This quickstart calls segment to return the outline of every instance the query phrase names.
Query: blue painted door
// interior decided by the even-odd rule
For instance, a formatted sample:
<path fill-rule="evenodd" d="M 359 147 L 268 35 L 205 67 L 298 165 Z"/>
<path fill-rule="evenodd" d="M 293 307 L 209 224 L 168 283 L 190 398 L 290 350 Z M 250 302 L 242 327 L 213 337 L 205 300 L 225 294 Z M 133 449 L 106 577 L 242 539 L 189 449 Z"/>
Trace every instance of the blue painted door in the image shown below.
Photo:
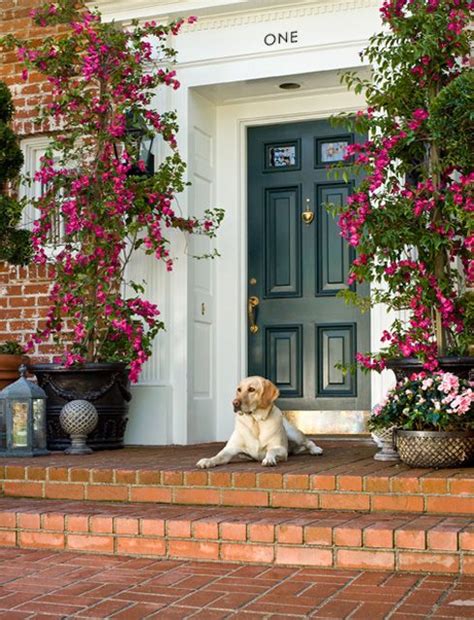
<path fill-rule="evenodd" d="M 366 351 L 370 349 L 369 313 L 363 314 L 335 295 L 347 285 L 347 275 L 354 252 L 340 236 L 336 221 L 325 209 L 325 203 L 342 204 L 354 188 L 354 179 L 336 180 L 328 176 L 327 165 L 341 159 L 346 145 L 361 138 L 334 128 L 325 120 L 312 121 L 248 128 L 248 373 L 266 376 L 279 386 L 281 396 L 280 405 L 287 410 L 362 410 L 370 408 L 370 386 L 368 376 L 361 374 L 345 374 L 337 367 L 337 363 L 352 364 L 356 350 Z"/>

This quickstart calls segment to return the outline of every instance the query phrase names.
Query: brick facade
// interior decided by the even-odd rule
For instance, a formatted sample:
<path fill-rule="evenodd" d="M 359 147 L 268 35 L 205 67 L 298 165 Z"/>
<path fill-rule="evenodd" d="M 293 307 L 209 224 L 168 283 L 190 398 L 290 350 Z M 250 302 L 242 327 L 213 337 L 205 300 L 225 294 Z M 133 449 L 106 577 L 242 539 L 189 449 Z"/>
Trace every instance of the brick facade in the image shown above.
<path fill-rule="evenodd" d="M 3 263 L 0 267 L 0 341 L 15 340 L 23 344 L 36 329 L 41 326 L 48 308 L 48 301 L 47 296 L 50 285 L 46 267 L 33 265 L 27 268 L 7 265 Z M 35 361 L 48 361 L 55 349 L 53 344 L 44 343 L 37 346 L 35 354 Z"/>
<path fill-rule="evenodd" d="M 0 262 L 0 342 L 8 340 L 16 340 L 24 344 L 34 332 L 44 318 L 47 308 L 48 279 L 45 268 L 32 265 L 26 268 L 10 266 Z M 14 51 L 2 51 L 0 55 L 0 79 L 10 87 L 15 107 L 14 130 L 21 139 L 34 136 L 45 135 L 47 127 L 35 127 L 33 122 L 37 105 L 48 103 L 52 87 L 41 75 L 30 73 L 27 81 L 22 80 L 21 73 L 23 68 Z M 59 32 L 58 28 L 43 28 L 35 26 L 30 16 L 31 10 L 41 5 L 42 0 L 1 0 L 0 37 L 10 34 L 26 39 L 39 41 L 45 37 Z M 35 353 L 35 361 L 47 361 L 55 349 L 52 345 L 46 343 L 40 346 Z"/>

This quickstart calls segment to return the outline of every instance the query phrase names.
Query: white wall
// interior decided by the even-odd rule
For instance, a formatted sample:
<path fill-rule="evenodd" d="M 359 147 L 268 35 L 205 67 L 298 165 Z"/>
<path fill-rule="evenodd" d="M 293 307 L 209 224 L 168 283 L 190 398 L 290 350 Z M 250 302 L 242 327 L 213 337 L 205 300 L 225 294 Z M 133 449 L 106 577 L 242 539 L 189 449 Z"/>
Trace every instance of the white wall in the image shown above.
<path fill-rule="evenodd" d="M 171 393 L 169 359 L 170 353 L 170 342 L 166 332 L 161 332 L 153 343 L 153 354 L 145 365 L 138 384 L 132 387 L 133 398 L 130 407 L 128 424 L 125 437 L 126 444 L 164 444 L 172 441 L 171 415 Z M 164 266 L 156 261 L 153 256 L 147 256 L 142 252 L 136 252 L 127 272 L 128 279 L 140 282 L 144 280 L 148 283 L 146 289 L 146 298 L 159 306 L 162 318 L 166 323 L 169 318 L 169 279 Z"/>

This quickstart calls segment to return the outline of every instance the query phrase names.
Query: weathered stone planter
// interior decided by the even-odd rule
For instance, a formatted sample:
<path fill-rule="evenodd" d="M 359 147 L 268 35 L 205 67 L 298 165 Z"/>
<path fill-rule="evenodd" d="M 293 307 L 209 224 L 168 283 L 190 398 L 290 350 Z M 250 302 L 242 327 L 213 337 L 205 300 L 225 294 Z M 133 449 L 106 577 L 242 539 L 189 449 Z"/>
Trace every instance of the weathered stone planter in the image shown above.
<path fill-rule="evenodd" d="M 387 461 L 399 461 L 400 459 L 395 446 L 394 436 L 395 426 L 390 428 L 382 429 L 378 429 L 372 432 L 372 437 L 375 443 L 381 449 L 374 456 L 374 460 Z"/>
<path fill-rule="evenodd" d="M 70 446 L 70 439 L 60 426 L 59 417 L 61 410 L 66 403 L 75 400 L 86 400 L 94 404 L 99 415 L 98 425 L 88 439 L 88 445 L 94 450 L 122 448 L 124 434 L 127 422 L 128 404 L 131 399 L 127 366 L 123 363 L 92 363 L 77 367 L 66 368 L 58 364 L 36 364 L 29 367 L 30 371 L 36 375 L 39 384 L 47 393 L 47 420 L 48 450 L 64 450 Z"/>

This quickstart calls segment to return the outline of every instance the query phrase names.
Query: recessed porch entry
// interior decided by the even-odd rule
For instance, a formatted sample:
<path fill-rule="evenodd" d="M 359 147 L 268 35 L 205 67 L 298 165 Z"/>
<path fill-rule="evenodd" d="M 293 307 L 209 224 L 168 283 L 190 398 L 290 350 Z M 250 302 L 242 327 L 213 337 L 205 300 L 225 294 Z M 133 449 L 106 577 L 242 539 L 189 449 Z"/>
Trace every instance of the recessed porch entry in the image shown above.
<path fill-rule="evenodd" d="M 355 351 L 370 351 L 370 316 L 345 303 L 336 293 L 347 286 L 347 275 L 354 252 L 340 236 L 336 221 L 325 209 L 325 203 L 343 204 L 354 189 L 355 177 L 336 180 L 328 174 L 328 165 L 342 158 L 345 146 L 361 137 L 331 126 L 326 119 L 248 128 L 248 373 L 266 376 L 280 388 L 279 405 L 307 432 L 361 432 L 361 418 L 370 408 L 370 381 L 368 375 L 345 373 L 337 367 L 337 363 L 350 364 L 355 360 Z"/>

